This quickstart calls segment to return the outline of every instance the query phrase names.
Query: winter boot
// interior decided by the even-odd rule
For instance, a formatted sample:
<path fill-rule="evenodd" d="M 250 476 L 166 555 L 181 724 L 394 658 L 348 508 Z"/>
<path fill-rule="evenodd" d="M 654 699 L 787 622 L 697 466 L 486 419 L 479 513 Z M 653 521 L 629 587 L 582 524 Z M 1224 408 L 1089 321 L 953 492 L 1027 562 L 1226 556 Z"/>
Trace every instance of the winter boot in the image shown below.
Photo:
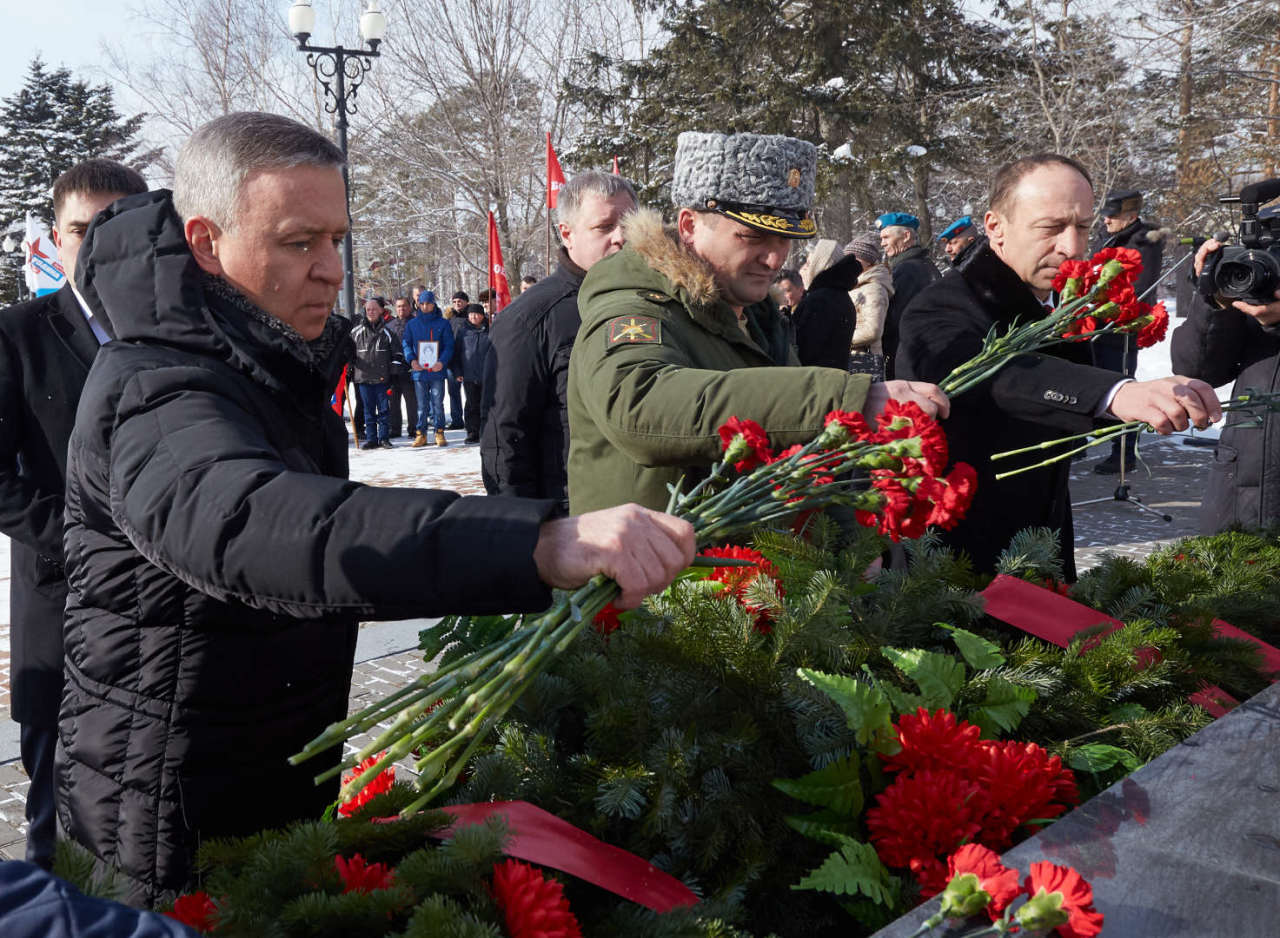
<path fill-rule="evenodd" d="M 418 431 L 411 445 L 415 448 L 421 447 L 429 445 L 426 435 L 422 432 Z"/>
<path fill-rule="evenodd" d="M 448 445 L 445 435 L 443 430 L 437 429 L 435 432 L 435 443 L 437 446 L 444 447 Z"/>

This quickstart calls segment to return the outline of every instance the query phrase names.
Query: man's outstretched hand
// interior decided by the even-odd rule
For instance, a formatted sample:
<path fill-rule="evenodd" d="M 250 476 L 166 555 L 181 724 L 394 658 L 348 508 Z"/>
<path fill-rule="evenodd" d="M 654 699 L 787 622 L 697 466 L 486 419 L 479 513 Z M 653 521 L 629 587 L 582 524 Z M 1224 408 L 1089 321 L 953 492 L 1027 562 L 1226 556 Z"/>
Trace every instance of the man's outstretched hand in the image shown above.
<path fill-rule="evenodd" d="M 1148 422 L 1157 433 L 1164 434 L 1187 429 L 1189 424 L 1204 430 L 1210 423 L 1222 419 L 1221 406 L 1212 387 L 1204 381 L 1176 375 L 1148 381 L 1130 381 L 1117 390 L 1109 409 L 1119 419 L 1126 422 L 1137 420 Z"/>
<path fill-rule="evenodd" d="M 863 417 L 871 423 L 891 399 L 903 402 L 911 401 L 919 405 L 926 415 L 938 419 L 944 419 L 949 415 L 950 406 L 948 397 L 938 386 L 924 382 L 903 380 L 888 380 L 890 381 L 871 383 L 863 409 Z"/>
<path fill-rule="evenodd" d="M 534 561 L 540 578 L 550 586 L 568 589 L 579 587 L 596 574 L 604 574 L 617 582 L 623 590 L 614 604 L 619 609 L 635 608 L 646 595 L 662 591 L 692 560 L 696 551 L 693 527 L 686 521 L 633 504 L 629 504 L 543 523 L 534 552 Z"/>

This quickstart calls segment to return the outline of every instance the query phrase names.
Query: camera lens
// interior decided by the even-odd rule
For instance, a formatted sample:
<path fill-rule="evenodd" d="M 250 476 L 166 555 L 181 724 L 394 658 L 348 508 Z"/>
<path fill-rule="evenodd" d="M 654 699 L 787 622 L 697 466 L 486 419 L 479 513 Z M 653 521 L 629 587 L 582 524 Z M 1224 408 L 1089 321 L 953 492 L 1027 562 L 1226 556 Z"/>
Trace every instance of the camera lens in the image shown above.
<path fill-rule="evenodd" d="M 1241 296 L 1250 293 L 1257 278 L 1256 268 L 1247 261 L 1222 262 L 1219 268 L 1218 275 L 1218 283 L 1223 292 L 1233 295 Z"/>

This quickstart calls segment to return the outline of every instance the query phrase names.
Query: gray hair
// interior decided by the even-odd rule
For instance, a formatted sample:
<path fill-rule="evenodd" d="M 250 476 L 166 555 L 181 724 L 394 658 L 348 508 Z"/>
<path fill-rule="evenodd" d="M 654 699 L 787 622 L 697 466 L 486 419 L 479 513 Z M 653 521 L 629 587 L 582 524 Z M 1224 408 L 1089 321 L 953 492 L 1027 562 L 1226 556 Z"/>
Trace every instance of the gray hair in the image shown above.
<path fill-rule="evenodd" d="M 890 225 L 881 229 L 881 233 L 895 233 L 903 230 L 909 234 L 908 243 L 919 243 L 918 234 L 916 230 L 908 226 Z"/>
<path fill-rule="evenodd" d="M 572 226 L 584 198 L 589 193 L 594 193 L 607 200 L 624 193 L 638 207 L 638 199 L 632 184 L 623 177 L 589 169 L 576 175 L 560 188 L 557 199 L 556 212 L 556 223 Z"/>
<path fill-rule="evenodd" d="M 173 194 L 174 206 L 183 221 L 202 215 L 228 231 L 234 226 L 240 193 L 246 179 L 254 171 L 280 169 L 303 165 L 341 167 L 345 161 L 340 149 L 330 140 L 315 130 L 283 116 L 261 112 L 235 112 L 215 119 L 198 128 L 181 149 L 177 158 Z"/>

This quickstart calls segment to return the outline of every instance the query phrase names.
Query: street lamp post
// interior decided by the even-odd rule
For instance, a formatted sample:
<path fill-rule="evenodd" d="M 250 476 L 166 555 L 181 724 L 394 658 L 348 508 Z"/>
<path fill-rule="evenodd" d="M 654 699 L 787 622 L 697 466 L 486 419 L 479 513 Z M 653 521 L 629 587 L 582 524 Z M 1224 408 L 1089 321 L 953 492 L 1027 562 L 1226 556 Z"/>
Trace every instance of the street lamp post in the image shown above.
<path fill-rule="evenodd" d="M 320 47 L 307 44 L 315 23 L 315 13 L 309 0 L 297 0 L 288 11 L 289 30 L 298 42 L 297 50 L 307 52 L 307 63 L 313 70 L 325 93 L 325 111 L 336 115 L 339 145 L 344 157 L 342 171 L 347 204 L 348 226 L 344 241 L 344 312 L 350 319 L 355 317 L 352 234 L 351 230 L 349 173 L 347 164 L 348 148 L 347 134 L 349 113 L 356 113 L 356 97 L 359 87 L 372 64 L 372 58 L 380 56 L 378 48 L 385 34 L 387 17 L 379 10 L 377 0 L 369 0 L 368 8 L 360 17 L 360 35 L 370 49 L 348 49 L 339 44 L 333 47 Z"/>

